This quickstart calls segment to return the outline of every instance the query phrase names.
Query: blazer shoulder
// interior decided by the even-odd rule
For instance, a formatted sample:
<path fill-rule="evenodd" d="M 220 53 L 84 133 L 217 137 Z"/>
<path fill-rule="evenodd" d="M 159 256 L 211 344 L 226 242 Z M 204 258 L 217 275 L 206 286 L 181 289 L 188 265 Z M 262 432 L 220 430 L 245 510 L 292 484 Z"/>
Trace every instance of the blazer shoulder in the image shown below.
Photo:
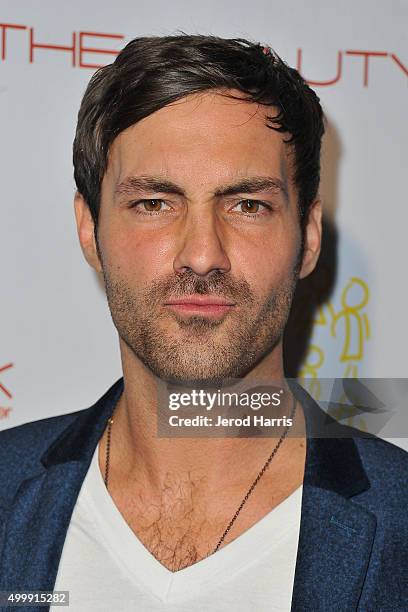
<path fill-rule="evenodd" d="M 408 505 L 408 488 L 407 484 L 408 474 L 408 452 L 400 447 L 386 440 L 374 436 L 372 437 L 359 437 L 355 439 L 364 468 L 370 481 L 370 488 L 367 494 L 377 504 L 399 508 L 400 513 L 402 509 L 407 513 Z"/>
<path fill-rule="evenodd" d="M 40 460 L 42 456 L 55 439 L 79 416 L 90 409 L 87 408 L 66 414 L 41 419 L 0 431 L 0 504 L 5 503 L 5 499 L 9 499 L 11 490 L 16 490 L 20 482 L 40 472 L 43 467 Z"/>

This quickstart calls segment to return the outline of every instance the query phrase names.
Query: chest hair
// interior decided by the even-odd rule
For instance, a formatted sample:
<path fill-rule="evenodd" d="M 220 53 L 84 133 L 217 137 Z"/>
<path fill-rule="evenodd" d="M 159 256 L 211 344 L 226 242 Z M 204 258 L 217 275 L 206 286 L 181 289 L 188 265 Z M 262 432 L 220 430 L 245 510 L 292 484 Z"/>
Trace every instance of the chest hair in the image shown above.
<path fill-rule="evenodd" d="M 122 515 L 133 532 L 154 557 L 167 568 L 174 572 L 194 564 L 209 555 L 217 544 L 214 540 L 222 527 L 217 528 L 206 519 L 200 503 L 199 487 L 200 481 L 190 479 L 190 474 L 180 477 L 175 477 L 169 473 L 165 477 L 162 489 L 158 495 L 148 497 L 144 491 L 138 488 L 138 492 L 131 496 L 127 492 L 126 497 L 118 490 L 111 492 L 113 498 Z"/>

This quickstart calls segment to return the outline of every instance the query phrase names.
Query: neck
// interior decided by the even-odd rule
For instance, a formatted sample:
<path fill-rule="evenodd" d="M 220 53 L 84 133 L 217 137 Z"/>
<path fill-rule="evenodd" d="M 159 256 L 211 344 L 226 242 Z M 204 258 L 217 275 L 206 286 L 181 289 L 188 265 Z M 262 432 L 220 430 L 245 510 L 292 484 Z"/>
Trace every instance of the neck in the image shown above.
<path fill-rule="evenodd" d="M 255 477 L 270 454 L 284 428 L 275 433 L 277 437 L 233 438 L 158 438 L 157 433 L 157 393 L 159 386 L 166 387 L 131 352 L 128 347 L 122 344 L 121 349 L 124 380 L 124 391 L 115 410 L 112 431 L 110 462 L 110 479 L 115 478 L 126 484 L 136 480 L 152 492 L 162 491 L 166 481 L 176 475 L 178 479 L 200 482 L 200 486 L 208 491 L 221 490 L 233 481 L 235 486 L 242 487 Z M 302 464 L 304 460 L 304 419 L 301 407 L 298 403 L 295 418 L 289 435 L 282 444 L 268 471 L 274 475 L 275 483 L 287 477 L 288 463 L 300 472 L 303 466 L 293 464 L 297 451 Z M 280 345 L 244 378 L 249 381 L 258 379 L 283 380 L 282 349 Z M 106 435 L 101 442 L 100 463 L 103 472 L 106 439 Z M 283 413 L 289 416 L 293 400 L 289 397 Z"/>

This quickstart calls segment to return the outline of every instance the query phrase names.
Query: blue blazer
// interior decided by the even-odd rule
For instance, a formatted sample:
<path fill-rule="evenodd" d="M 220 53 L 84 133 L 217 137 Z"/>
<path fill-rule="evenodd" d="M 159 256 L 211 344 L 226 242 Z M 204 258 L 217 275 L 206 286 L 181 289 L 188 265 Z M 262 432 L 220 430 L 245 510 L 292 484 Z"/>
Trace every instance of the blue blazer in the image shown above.
<path fill-rule="evenodd" d="M 294 391 L 306 412 L 307 444 L 299 540 L 291 612 L 408 611 L 408 452 L 376 437 L 350 437 L 350 429 L 336 423 L 338 437 L 326 439 L 313 437 L 326 415 L 302 387 L 297 385 Z M 53 590 L 66 534 L 75 503 L 95 449 L 123 389 L 121 378 L 90 408 L 72 413 L 40 420 L 0 432 L 0 590 Z M 40 606 L 29 610 L 49 610 L 48 606 Z"/>

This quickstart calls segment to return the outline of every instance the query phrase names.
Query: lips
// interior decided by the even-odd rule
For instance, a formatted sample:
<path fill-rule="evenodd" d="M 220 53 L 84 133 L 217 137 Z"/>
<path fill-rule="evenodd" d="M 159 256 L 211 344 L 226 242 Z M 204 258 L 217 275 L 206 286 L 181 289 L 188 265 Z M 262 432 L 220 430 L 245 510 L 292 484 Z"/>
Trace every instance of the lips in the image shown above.
<path fill-rule="evenodd" d="M 180 297 L 171 299 L 165 302 L 164 306 L 169 308 L 175 312 L 189 314 L 199 314 L 213 316 L 219 316 L 224 314 L 231 310 L 235 305 L 235 303 L 225 298 L 213 295 L 190 295 L 188 296 Z"/>
<path fill-rule="evenodd" d="M 236 304 L 231 301 L 221 297 L 213 295 L 191 295 L 178 298 L 171 299 L 165 302 L 165 305 L 183 305 L 185 304 L 201 306 L 210 305 L 218 305 L 223 306 L 227 305 L 232 306 Z"/>

